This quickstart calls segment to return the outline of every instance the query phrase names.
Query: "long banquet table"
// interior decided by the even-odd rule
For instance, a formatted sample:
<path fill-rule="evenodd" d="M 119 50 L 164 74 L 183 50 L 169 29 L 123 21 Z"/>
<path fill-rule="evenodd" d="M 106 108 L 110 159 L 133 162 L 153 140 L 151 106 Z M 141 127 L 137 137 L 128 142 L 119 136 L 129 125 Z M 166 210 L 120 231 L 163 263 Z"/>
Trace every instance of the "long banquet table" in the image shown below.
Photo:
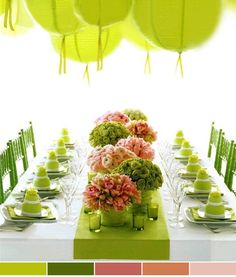
<path fill-rule="evenodd" d="M 77 224 L 73 225 L 65 225 L 58 223 L 35 223 L 22 232 L 0 232 L 0 261 L 73 261 L 73 245 Z M 236 233 L 230 232 L 224 232 L 216 234 L 212 233 L 201 225 L 189 223 L 184 217 L 184 222 L 185 228 L 177 230 L 170 227 L 167 213 L 171 206 L 171 201 L 165 198 L 163 189 L 161 189 L 162 198 L 163 202 L 165 215 L 168 227 L 170 242 L 170 260 L 175 261 L 236 261 Z M 236 212 L 236 199 L 234 194 L 229 191 L 222 181 L 220 177 L 216 175 L 212 167 L 209 171 L 213 175 L 216 182 L 224 194 L 224 198 Z M 82 200 L 77 197 L 72 204 L 72 209 L 79 217 L 82 204 Z M 62 197 L 52 200 L 61 215 L 64 211 L 64 201 Z M 186 207 L 199 205 L 200 201 L 189 198 L 186 198 L 183 203 L 182 210 Z M 19 191 L 20 186 L 22 186 L 32 171 L 32 166 L 21 178 L 14 191 Z M 12 195 L 7 199 L 7 203 L 14 203 L 14 198 Z M 86 178 L 85 175 L 79 186 L 86 185 Z M 0 225 L 4 219 L 0 214 Z"/>

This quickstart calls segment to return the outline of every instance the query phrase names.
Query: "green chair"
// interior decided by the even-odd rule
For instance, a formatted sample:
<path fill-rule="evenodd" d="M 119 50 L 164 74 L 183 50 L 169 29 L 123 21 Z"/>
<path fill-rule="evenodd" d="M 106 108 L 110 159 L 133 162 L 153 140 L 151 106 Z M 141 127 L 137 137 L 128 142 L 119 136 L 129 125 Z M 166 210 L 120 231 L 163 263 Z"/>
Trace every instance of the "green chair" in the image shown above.
<path fill-rule="evenodd" d="M 29 151 L 31 150 L 33 159 L 37 154 L 36 149 L 35 138 L 33 128 L 32 122 L 29 122 L 29 127 L 26 129 L 21 129 L 20 133 L 21 133 L 24 139 L 24 142 L 28 159 L 29 159 L 30 154 Z"/>
<path fill-rule="evenodd" d="M 8 141 L 7 145 L 8 145 L 10 153 L 11 156 L 14 162 L 11 164 L 13 165 L 12 168 L 14 176 L 14 184 L 17 184 L 19 176 L 20 176 L 27 170 L 28 166 L 28 162 L 26 148 L 23 134 L 20 132 L 18 137 L 16 139 Z"/>
<path fill-rule="evenodd" d="M 234 145 L 234 141 L 233 140 L 229 141 L 230 140 L 226 139 L 225 135 L 223 132 L 221 139 L 221 141 L 219 149 L 219 156 L 217 166 L 218 166 L 216 169 L 219 174 L 224 177 L 224 181 L 227 186 L 228 186 L 228 182 L 229 176 L 230 166 L 232 161 L 232 157 Z M 225 163 L 225 167 L 222 168 L 223 163 Z M 230 185 L 229 188 L 231 191 Z"/>
<path fill-rule="evenodd" d="M 10 148 L 8 146 L 1 152 L 0 153 L 0 204 L 4 202 L 10 193 L 13 188 L 14 188 L 16 184 L 15 181 L 14 172 L 12 168 L 14 167 L 14 161 L 10 152 Z"/>
<path fill-rule="evenodd" d="M 236 143 L 235 145 L 234 143 L 233 148 L 230 161 L 228 165 L 228 176 L 227 185 L 229 189 L 235 193 L 236 193 L 235 187 L 233 187 L 234 183 L 234 176 L 236 176 Z"/>
<path fill-rule="evenodd" d="M 209 143 L 208 152 L 208 158 L 211 158 L 212 156 L 212 151 L 214 147 L 215 153 L 214 162 L 214 166 L 215 168 L 218 172 L 219 174 L 220 162 L 220 154 L 219 152 L 222 140 L 222 137 L 223 133 L 222 129 L 219 129 L 219 130 L 215 128 L 215 123 L 213 122 L 212 121 L 211 130 Z"/>

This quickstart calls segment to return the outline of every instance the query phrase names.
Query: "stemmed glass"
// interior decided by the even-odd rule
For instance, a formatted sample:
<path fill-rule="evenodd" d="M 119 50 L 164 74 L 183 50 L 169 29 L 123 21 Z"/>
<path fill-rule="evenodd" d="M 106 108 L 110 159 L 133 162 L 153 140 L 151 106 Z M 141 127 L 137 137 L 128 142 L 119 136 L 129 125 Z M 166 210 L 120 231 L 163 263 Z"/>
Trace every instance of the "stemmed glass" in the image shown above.
<path fill-rule="evenodd" d="M 181 206 L 184 199 L 186 195 L 184 190 L 183 188 L 184 186 L 183 181 L 181 178 L 177 177 L 176 179 L 175 177 L 175 185 L 174 185 L 172 190 L 171 191 L 171 195 L 173 199 L 175 207 L 176 217 L 172 221 L 170 224 L 170 226 L 176 229 L 183 228 L 184 228 L 183 218 L 181 216 Z"/>
<path fill-rule="evenodd" d="M 79 183 L 79 179 L 83 170 L 84 166 L 84 163 L 80 161 L 76 161 L 73 159 L 70 164 L 70 169 L 71 173 L 68 175 L 64 177 L 59 180 L 62 191 L 63 196 L 65 203 L 65 215 L 61 217 L 60 223 L 69 224 L 73 225 L 75 221 L 76 217 L 71 214 L 71 206 L 78 188 Z"/>
<path fill-rule="evenodd" d="M 71 208 L 72 202 L 78 186 L 78 182 L 77 182 L 74 174 L 72 172 L 71 174 L 59 179 L 60 186 L 62 190 L 63 197 L 65 202 L 65 214 L 60 218 L 59 222 L 63 224 L 68 224 L 73 225 L 74 223 L 74 217 L 72 217 L 71 212 Z"/>

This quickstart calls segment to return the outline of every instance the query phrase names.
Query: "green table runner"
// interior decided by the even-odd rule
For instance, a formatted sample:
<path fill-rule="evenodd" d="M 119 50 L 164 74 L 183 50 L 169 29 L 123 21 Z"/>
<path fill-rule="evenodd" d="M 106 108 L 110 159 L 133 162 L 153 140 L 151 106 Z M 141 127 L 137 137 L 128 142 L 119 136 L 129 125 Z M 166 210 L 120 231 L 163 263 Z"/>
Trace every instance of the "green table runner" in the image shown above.
<path fill-rule="evenodd" d="M 101 232 L 95 233 L 89 231 L 88 215 L 81 211 L 81 213 L 74 241 L 74 259 L 120 259 L 165 260 L 169 260 L 169 235 L 164 216 L 160 192 L 158 191 L 156 195 L 156 199 L 159 204 L 159 219 L 156 221 L 149 221 L 148 218 L 145 222 L 145 231 L 134 231 L 131 227 L 131 215 L 129 215 L 129 219 L 124 227 L 101 227 Z"/>

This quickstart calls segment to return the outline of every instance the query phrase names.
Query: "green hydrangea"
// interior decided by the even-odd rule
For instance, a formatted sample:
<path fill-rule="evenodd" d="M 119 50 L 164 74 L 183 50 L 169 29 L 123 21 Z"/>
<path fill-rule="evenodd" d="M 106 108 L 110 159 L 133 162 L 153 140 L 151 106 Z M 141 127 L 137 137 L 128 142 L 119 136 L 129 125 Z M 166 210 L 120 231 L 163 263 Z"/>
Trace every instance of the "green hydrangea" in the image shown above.
<path fill-rule="evenodd" d="M 117 122 L 106 122 L 96 126 L 91 132 L 89 136 L 89 141 L 92 147 L 102 146 L 100 147 L 102 147 L 109 144 L 115 145 L 121 138 L 126 138 L 131 135 L 130 131 L 122 124 Z"/>
<path fill-rule="evenodd" d="M 154 190 L 162 186 L 163 181 L 163 177 L 160 168 L 155 164 L 149 160 L 145 160 L 140 158 L 133 158 L 122 162 L 113 172 L 118 173 L 123 175 L 127 175 L 136 183 L 138 190 Z"/>
<path fill-rule="evenodd" d="M 142 120 L 147 121 L 148 119 L 147 117 L 142 111 L 133 109 L 126 109 L 122 112 L 125 114 L 132 120 Z"/>

